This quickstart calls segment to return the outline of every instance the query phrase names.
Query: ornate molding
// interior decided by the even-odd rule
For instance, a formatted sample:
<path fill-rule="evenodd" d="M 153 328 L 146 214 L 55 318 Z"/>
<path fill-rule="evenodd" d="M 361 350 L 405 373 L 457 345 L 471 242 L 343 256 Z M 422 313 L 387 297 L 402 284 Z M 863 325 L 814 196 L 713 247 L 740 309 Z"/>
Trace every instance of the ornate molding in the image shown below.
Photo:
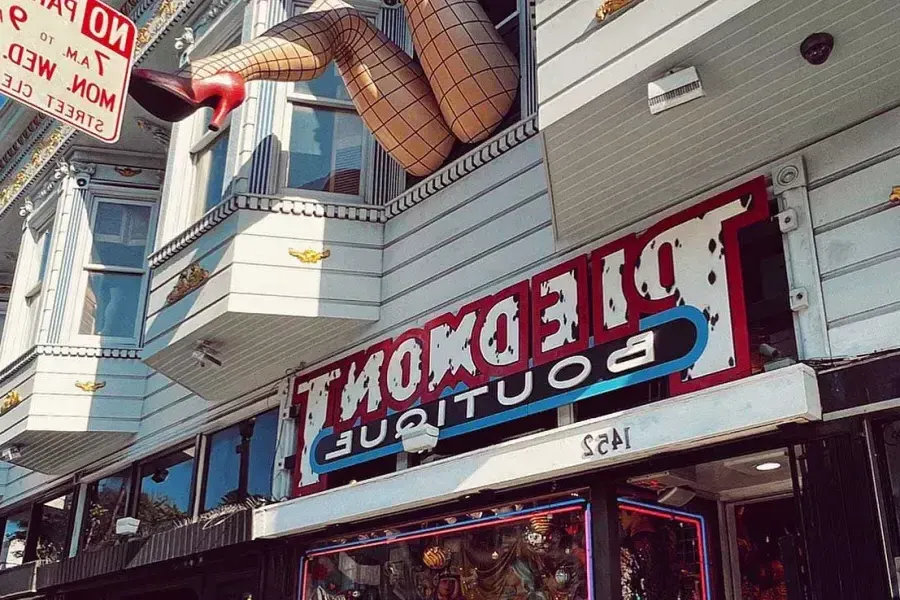
<path fill-rule="evenodd" d="M 217 225 L 239 210 L 244 210 L 310 217 L 345 219 L 376 223 L 384 223 L 383 208 L 364 204 L 356 205 L 318 202 L 302 200 L 295 200 L 264 196 L 239 195 L 231 197 L 193 224 L 182 233 L 150 256 L 149 263 L 151 269 L 157 268 L 175 256 Z"/>
<path fill-rule="evenodd" d="M 201 267 L 198 262 L 194 262 L 187 267 L 179 276 L 176 284 L 166 298 L 166 306 L 173 304 L 201 286 L 209 277 L 209 272 Z"/>
<path fill-rule="evenodd" d="M 124 166 L 114 166 L 114 171 L 121 176 L 127 178 L 131 178 L 136 176 L 142 173 L 143 169 L 136 168 Z"/>
<path fill-rule="evenodd" d="M 174 39 L 174 48 L 178 51 L 183 51 L 182 54 L 186 56 L 190 54 L 195 42 L 194 30 L 190 27 L 184 27 L 182 34 Z"/>
<path fill-rule="evenodd" d="M 132 359 L 140 359 L 141 350 L 136 348 L 96 347 L 80 346 L 58 345 L 39 345 L 35 349 L 37 355 L 53 356 L 58 357 L 78 357 L 101 358 Z"/>
<path fill-rule="evenodd" d="M 2 404 L 0 404 L 0 416 L 8 412 L 23 402 L 18 390 L 12 390 L 2 397 Z"/>
<path fill-rule="evenodd" d="M 386 220 L 394 217 L 489 163 L 538 134 L 537 116 L 533 115 L 497 135 L 454 162 L 442 168 L 431 176 L 392 200 L 385 206 Z"/>
<path fill-rule="evenodd" d="M 0 207 L 6 206 L 21 192 L 34 176 L 43 169 L 45 165 L 68 140 L 69 136 L 74 133 L 74 128 L 65 125 L 57 128 L 48 136 L 38 143 L 28 162 L 13 176 L 8 184 L 0 192 Z"/>
<path fill-rule="evenodd" d="M 290 256 L 297 258 L 301 263 L 308 264 L 316 264 L 330 257 L 331 255 L 331 251 L 327 249 L 320 252 L 312 249 L 307 249 L 302 251 L 291 248 L 288 252 Z"/>
<path fill-rule="evenodd" d="M 170 131 L 165 127 L 148 119 L 139 118 L 136 119 L 136 123 L 140 129 L 149 133 L 156 143 L 164 148 L 168 149 L 170 142 Z"/>
<path fill-rule="evenodd" d="M 107 382 L 103 381 L 85 381 L 87 382 L 76 381 L 74 384 L 76 388 L 89 393 L 93 393 L 105 387 Z"/>
<path fill-rule="evenodd" d="M 155 38 L 166 30 L 170 24 L 171 18 L 178 14 L 178 13 L 185 3 L 183 0 L 163 0 L 156 11 L 152 16 L 147 23 L 138 29 L 135 47 L 135 56 L 142 54 L 145 48 L 151 45 Z"/>
<path fill-rule="evenodd" d="M 0 172 L 13 160 L 20 156 L 20 152 L 29 139 L 33 136 L 45 119 L 41 114 L 34 116 L 17 138 L 0 158 Z"/>
<path fill-rule="evenodd" d="M 889 202 L 900 203 L 900 186 L 894 186 L 889 197 Z"/>

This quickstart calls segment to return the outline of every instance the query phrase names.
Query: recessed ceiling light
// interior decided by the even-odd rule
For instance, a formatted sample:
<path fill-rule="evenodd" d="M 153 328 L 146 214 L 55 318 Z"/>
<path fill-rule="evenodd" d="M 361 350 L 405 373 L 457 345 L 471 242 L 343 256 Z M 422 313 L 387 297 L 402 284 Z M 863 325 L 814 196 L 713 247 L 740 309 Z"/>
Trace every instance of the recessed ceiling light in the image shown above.
<path fill-rule="evenodd" d="M 755 470 L 765 472 L 768 471 L 773 471 L 778 469 L 782 467 L 781 463 L 773 462 L 766 462 L 755 465 Z"/>

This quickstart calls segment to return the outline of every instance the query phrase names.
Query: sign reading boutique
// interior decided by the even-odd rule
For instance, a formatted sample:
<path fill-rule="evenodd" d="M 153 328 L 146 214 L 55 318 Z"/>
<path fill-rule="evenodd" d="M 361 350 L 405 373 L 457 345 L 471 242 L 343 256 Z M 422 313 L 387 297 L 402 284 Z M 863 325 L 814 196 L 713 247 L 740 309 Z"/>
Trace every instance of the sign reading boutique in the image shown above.
<path fill-rule="evenodd" d="M 294 380 L 292 397 L 298 413 L 298 450 L 294 473 L 294 492 L 299 495 L 320 489 L 331 471 L 402 451 L 402 438 L 427 424 L 438 428 L 441 440 L 590 398 L 600 402 L 604 393 L 667 376 L 672 396 L 749 375 L 751 369 L 738 237 L 738 230 L 769 216 L 765 178 L 759 178 L 665 219 L 640 234 L 632 234 L 554 266 L 525 280 L 375 345 Z"/>

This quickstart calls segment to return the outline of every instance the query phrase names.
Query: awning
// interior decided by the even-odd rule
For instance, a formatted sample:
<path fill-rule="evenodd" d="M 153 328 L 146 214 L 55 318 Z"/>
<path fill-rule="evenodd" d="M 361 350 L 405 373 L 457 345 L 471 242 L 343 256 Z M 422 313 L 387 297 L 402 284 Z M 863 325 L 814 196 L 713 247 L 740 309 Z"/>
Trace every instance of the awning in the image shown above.
<path fill-rule="evenodd" d="M 633 409 L 581 422 L 362 482 L 260 508 L 254 512 L 253 538 L 272 538 L 324 529 L 331 525 L 370 519 L 442 503 L 484 490 L 501 490 L 635 461 L 657 454 L 714 444 L 768 431 L 787 423 L 821 420 L 821 409 L 815 371 L 804 365 L 793 366 Z"/>

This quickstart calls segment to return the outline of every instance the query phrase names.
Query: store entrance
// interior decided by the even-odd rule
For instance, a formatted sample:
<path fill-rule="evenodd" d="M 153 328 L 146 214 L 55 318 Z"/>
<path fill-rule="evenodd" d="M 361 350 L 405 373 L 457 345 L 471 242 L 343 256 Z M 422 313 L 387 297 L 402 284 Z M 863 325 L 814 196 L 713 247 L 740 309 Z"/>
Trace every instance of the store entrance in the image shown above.
<path fill-rule="evenodd" d="M 779 450 L 724 459 L 630 478 L 619 490 L 620 545 L 623 600 L 801 600 L 799 524 L 787 451 Z"/>

